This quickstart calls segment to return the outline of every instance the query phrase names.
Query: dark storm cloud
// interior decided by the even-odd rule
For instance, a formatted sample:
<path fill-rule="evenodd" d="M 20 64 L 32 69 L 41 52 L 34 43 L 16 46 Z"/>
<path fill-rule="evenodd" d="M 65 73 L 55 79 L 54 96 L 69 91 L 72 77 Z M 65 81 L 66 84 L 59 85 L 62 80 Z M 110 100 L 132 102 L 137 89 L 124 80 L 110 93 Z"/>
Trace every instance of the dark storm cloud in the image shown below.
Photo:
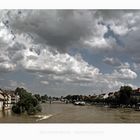
<path fill-rule="evenodd" d="M 139 46 L 140 42 L 140 38 L 139 33 L 140 35 L 140 29 L 137 30 L 132 32 L 131 32 L 127 35 L 123 37 L 122 38 L 123 41 L 125 45 L 125 50 L 127 53 L 131 53 L 132 55 L 132 53 L 136 55 L 140 56 L 139 53 L 140 55 L 139 51 L 140 53 L 140 44 Z"/>
<path fill-rule="evenodd" d="M 93 17 L 91 13 L 91 10 L 90 12 L 86 11 L 70 10 L 39 10 L 27 11 L 29 10 L 22 12 L 26 14 L 23 14 L 17 15 L 12 19 L 13 13 L 9 14 L 10 19 L 11 19 L 9 23 L 11 28 L 12 28 L 16 31 L 20 32 L 24 32 L 32 34 L 33 38 L 35 38 L 38 43 L 38 41 L 42 42 L 43 41 L 49 45 L 58 48 L 59 50 L 63 50 L 74 43 L 75 42 L 79 41 L 80 39 L 84 39 L 92 35 L 93 21 Z"/>

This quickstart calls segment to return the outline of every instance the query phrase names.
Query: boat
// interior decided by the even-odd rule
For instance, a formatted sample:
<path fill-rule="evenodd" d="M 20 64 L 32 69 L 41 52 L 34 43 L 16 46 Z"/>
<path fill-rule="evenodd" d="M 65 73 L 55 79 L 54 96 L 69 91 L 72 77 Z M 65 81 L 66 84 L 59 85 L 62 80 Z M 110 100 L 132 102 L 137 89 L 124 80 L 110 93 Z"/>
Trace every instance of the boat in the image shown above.
<path fill-rule="evenodd" d="M 84 106 L 85 104 L 85 102 L 83 101 L 78 101 L 74 102 L 74 105 L 79 105 Z"/>
<path fill-rule="evenodd" d="M 140 103 L 137 103 L 136 108 L 135 106 L 135 111 L 140 111 Z"/>

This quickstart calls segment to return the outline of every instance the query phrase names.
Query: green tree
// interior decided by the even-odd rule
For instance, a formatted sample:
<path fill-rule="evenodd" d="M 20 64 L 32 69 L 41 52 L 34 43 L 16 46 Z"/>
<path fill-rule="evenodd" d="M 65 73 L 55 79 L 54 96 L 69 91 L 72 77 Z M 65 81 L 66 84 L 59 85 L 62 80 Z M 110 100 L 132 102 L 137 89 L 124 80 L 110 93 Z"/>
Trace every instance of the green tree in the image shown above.
<path fill-rule="evenodd" d="M 120 89 L 119 94 L 120 92 L 120 103 L 123 104 L 127 105 L 131 103 L 130 102 L 131 95 L 133 91 L 131 87 L 129 86 L 122 86 Z"/>
<path fill-rule="evenodd" d="M 46 94 L 41 96 L 41 100 L 47 101 L 48 100 L 48 96 Z"/>
<path fill-rule="evenodd" d="M 35 114 L 40 111 L 41 111 L 41 107 L 37 98 L 30 93 L 25 90 L 26 89 L 21 88 L 17 88 L 15 91 L 15 93 L 19 95 L 20 96 L 20 100 L 12 107 L 12 110 L 13 112 L 18 114 L 26 112 L 27 114 L 32 115 L 30 114 Z"/>
<path fill-rule="evenodd" d="M 41 101 L 41 97 L 40 94 L 36 94 L 34 95 L 37 100 L 40 101 Z"/>

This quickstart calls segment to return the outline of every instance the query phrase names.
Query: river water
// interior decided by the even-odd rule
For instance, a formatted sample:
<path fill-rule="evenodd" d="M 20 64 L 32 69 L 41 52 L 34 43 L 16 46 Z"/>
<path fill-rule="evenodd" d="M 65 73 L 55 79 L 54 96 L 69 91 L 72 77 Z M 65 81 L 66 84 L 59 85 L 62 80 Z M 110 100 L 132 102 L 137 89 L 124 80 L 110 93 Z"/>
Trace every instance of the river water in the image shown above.
<path fill-rule="evenodd" d="M 45 103 L 47 104 L 42 104 L 42 112 L 37 115 L 33 116 L 23 115 L 25 114 L 19 115 L 14 114 L 10 111 L 12 110 L 7 110 L 4 112 L 0 112 L 0 123 L 140 123 L 140 111 L 134 111 L 133 109 L 129 108 L 110 108 L 98 106 L 92 105 L 94 106 L 76 106 L 72 104 L 63 104 L 57 103 L 49 104 Z"/>

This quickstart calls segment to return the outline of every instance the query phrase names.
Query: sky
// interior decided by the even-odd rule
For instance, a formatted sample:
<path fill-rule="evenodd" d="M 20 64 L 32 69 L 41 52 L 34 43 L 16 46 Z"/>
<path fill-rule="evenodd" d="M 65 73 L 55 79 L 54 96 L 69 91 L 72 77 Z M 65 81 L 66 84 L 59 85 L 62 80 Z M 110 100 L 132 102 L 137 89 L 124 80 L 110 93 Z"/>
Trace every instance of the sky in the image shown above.
<path fill-rule="evenodd" d="M 140 10 L 0 10 L 0 88 L 13 89 L 17 87 L 22 87 L 34 93 L 46 94 L 52 96 L 64 96 L 70 94 L 82 94 L 87 95 L 96 93 L 97 94 L 119 90 L 120 87 L 124 85 L 128 85 L 134 88 L 140 87 L 140 35 Z"/>

